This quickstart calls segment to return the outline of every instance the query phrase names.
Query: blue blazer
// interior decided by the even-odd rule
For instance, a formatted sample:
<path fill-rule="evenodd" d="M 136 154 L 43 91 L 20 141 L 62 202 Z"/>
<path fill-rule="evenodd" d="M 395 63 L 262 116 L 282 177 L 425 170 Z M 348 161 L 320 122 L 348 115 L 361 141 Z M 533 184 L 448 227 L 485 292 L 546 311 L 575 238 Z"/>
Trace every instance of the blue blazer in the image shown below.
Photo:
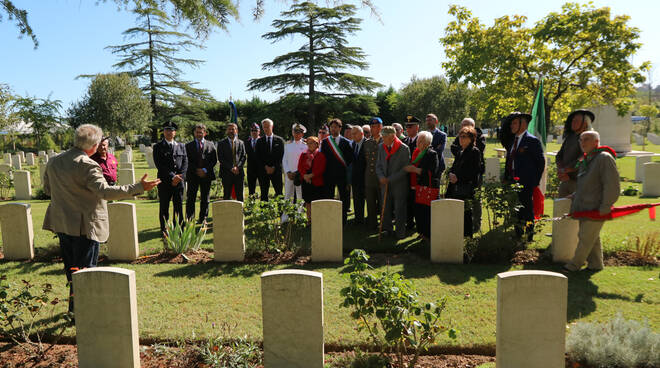
<path fill-rule="evenodd" d="M 545 160 L 541 143 L 539 139 L 525 131 L 518 145 L 514 161 L 514 176 L 519 178 L 519 182 L 526 188 L 531 189 L 539 185 L 545 166 Z M 508 168 L 508 163 L 511 159 L 511 151 L 509 150 L 506 159 Z M 514 180 L 507 171 L 505 178 L 510 181 Z"/>

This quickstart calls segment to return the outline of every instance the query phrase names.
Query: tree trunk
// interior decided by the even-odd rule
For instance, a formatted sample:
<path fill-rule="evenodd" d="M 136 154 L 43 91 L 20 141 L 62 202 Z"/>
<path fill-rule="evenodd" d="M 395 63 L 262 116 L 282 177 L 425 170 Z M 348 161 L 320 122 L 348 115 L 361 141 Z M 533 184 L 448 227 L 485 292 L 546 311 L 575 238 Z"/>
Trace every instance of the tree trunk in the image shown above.
<path fill-rule="evenodd" d="M 147 23 L 149 46 L 149 68 L 150 98 L 150 102 L 152 113 L 155 119 L 157 110 L 156 107 L 156 96 L 154 74 L 153 48 L 152 31 L 150 24 L 150 17 L 151 16 L 147 15 Z M 158 128 L 152 129 L 152 140 L 157 141 L 159 137 L 158 136 Z"/>
<path fill-rule="evenodd" d="M 313 20 L 310 15 L 308 23 L 309 37 L 309 75 L 308 98 L 308 123 L 311 130 L 315 130 L 316 125 L 315 118 L 315 82 L 314 59 L 314 54 L 313 47 L 314 43 L 313 28 Z"/>

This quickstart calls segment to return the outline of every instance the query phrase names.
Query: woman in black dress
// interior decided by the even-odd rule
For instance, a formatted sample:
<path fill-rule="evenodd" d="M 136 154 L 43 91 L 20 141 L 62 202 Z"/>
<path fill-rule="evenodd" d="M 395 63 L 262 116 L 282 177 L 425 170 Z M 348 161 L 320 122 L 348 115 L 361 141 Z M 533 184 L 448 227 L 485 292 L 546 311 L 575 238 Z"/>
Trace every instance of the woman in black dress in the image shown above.
<path fill-rule="evenodd" d="M 417 137 L 417 146 L 412 155 L 411 164 L 404 168 L 407 172 L 411 173 L 410 178 L 411 188 L 415 189 L 418 186 L 422 186 L 439 189 L 440 183 L 439 158 L 437 152 L 430 147 L 433 137 L 430 132 L 420 132 Z M 430 220 L 431 210 L 430 205 L 415 202 L 415 221 L 417 225 L 417 232 L 427 240 L 430 236 Z M 437 195 L 431 200 L 439 199 Z"/>
<path fill-rule="evenodd" d="M 449 185 L 447 189 L 447 198 L 459 199 L 466 202 L 474 199 L 475 190 L 479 183 L 479 176 L 481 168 L 481 154 L 479 150 L 475 145 L 476 135 L 476 130 L 470 126 L 462 127 L 458 134 L 461 150 L 455 158 L 452 166 L 449 171 Z M 464 208 L 464 236 L 471 237 L 473 233 L 472 214 L 472 208 L 471 204 L 465 203 Z"/>

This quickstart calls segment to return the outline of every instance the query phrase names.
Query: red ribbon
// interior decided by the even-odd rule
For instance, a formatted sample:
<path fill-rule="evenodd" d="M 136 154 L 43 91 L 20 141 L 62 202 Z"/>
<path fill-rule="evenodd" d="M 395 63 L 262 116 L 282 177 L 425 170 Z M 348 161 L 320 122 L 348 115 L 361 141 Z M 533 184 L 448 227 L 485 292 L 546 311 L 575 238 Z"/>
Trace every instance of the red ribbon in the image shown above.
<path fill-rule="evenodd" d="M 598 210 L 586 211 L 579 211 L 571 213 L 570 216 L 574 218 L 586 218 L 596 220 L 609 220 L 620 217 L 636 213 L 646 208 L 650 209 L 649 210 L 649 217 L 651 220 L 655 220 L 655 206 L 660 206 L 660 202 L 654 203 L 630 205 L 617 207 L 612 207 L 610 213 L 603 215 L 600 214 Z"/>

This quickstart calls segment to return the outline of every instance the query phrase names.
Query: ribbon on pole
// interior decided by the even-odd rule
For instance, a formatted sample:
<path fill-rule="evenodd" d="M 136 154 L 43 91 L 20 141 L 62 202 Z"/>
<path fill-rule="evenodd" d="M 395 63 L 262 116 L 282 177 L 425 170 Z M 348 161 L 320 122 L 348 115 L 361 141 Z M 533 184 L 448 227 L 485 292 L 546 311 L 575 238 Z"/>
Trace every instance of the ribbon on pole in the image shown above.
<path fill-rule="evenodd" d="M 584 218 L 596 220 L 609 220 L 620 217 L 636 213 L 647 208 L 649 209 L 649 217 L 651 220 L 655 220 L 655 207 L 660 206 L 660 202 L 656 203 L 652 203 L 631 205 L 615 207 L 612 207 L 611 212 L 602 216 L 598 210 L 586 211 L 579 211 L 568 214 L 575 219 Z"/>

